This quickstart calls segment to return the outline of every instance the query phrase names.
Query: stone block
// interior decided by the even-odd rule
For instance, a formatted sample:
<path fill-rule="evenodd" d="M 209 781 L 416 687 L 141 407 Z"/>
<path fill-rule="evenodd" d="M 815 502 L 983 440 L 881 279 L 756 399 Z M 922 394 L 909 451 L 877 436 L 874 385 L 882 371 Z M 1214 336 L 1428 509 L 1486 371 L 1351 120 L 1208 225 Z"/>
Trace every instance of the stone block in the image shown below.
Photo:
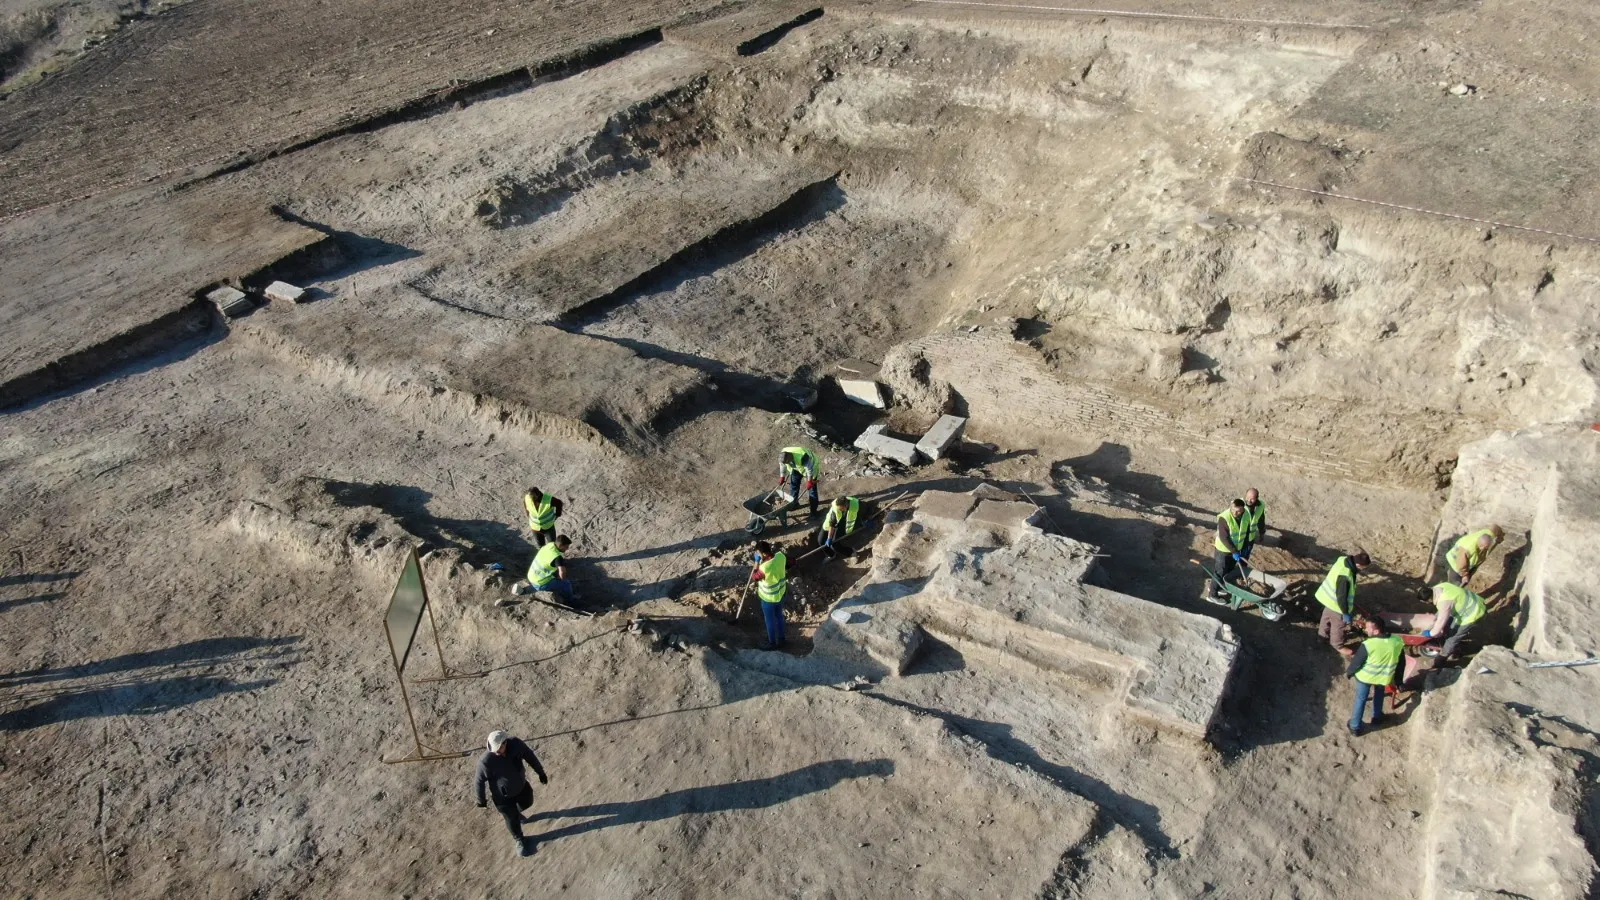
<path fill-rule="evenodd" d="M 308 298 L 307 290 L 282 281 L 273 281 L 265 289 L 263 293 L 269 301 L 293 303 L 305 302 Z"/>
<path fill-rule="evenodd" d="M 855 447 L 873 455 L 892 460 L 908 466 L 913 465 L 916 458 L 916 446 L 911 442 L 891 437 L 883 433 L 885 425 L 875 424 L 867 429 L 854 443 Z"/>
<path fill-rule="evenodd" d="M 215 304 L 221 313 L 228 318 L 234 318 L 247 312 L 255 306 L 252 300 L 243 292 L 228 286 L 221 286 L 207 293 L 206 298 Z"/>
<path fill-rule="evenodd" d="M 1039 509 L 1032 504 L 1020 501 L 982 500 L 968 517 L 969 521 L 989 526 L 1013 534 L 1018 534 L 1024 531 L 1038 532 L 1040 521 L 1043 517 Z"/>
<path fill-rule="evenodd" d="M 847 360 L 837 365 L 833 377 L 846 397 L 854 402 L 879 409 L 885 409 L 887 405 L 883 387 L 877 380 L 879 369 L 878 365 L 858 360 Z"/>
<path fill-rule="evenodd" d="M 967 420 L 964 418 L 945 414 L 934 425 L 916 444 L 917 451 L 931 461 L 938 460 L 953 445 L 959 441 Z"/>
<path fill-rule="evenodd" d="M 916 515 L 920 520 L 940 519 L 952 522 L 963 522 L 976 505 L 977 501 L 971 493 L 963 493 L 929 490 L 922 493 L 917 502 Z"/>

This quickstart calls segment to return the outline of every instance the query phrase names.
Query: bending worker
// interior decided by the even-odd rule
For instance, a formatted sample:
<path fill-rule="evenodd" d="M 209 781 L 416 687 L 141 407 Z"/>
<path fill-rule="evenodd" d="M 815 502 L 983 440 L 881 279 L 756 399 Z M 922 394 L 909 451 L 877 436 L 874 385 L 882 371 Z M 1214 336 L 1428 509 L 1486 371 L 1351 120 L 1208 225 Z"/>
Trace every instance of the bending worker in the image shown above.
<path fill-rule="evenodd" d="M 1486 612 L 1486 603 L 1480 595 L 1462 586 L 1449 583 L 1440 583 L 1433 587 L 1433 597 L 1437 610 L 1433 625 L 1421 634 L 1426 637 L 1444 640 L 1440 653 L 1442 658 L 1449 659 L 1454 656 L 1462 641 L 1483 618 Z"/>
<path fill-rule="evenodd" d="M 570 537 L 561 534 L 551 542 L 541 547 L 535 556 L 528 572 L 528 581 L 534 591 L 550 591 L 556 594 L 569 604 L 575 600 L 574 591 L 566 570 L 564 553 L 571 545 Z"/>
<path fill-rule="evenodd" d="M 1217 514 L 1216 534 L 1214 541 L 1214 564 L 1217 576 L 1225 582 L 1234 571 L 1242 572 L 1243 548 L 1246 544 L 1249 530 L 1245 500 L 1235 498 L 1229 508 Z M 1213 585 L 1213 594 L 1220 598 L 1226 598 L 1226 591 L 1219 585 Z"/>
<path fill-rule="evenodd" d="M 1491 550 L 1504 540 L 1504 531 L 1498 524 L 1467 533 L 1457 540 L 1446 555 L 1448 569 L 1447 578 L 1451 585 L 1466 586 Z"/>
<path fill-rule="evenodd" d="M 761 649 L 770 650 L 781 648 L 785 643 L 783 602 L 787 591 L 787 555 L 766 540 L 756 543 L 754 556 L 755 566 L 750 579 L 758 582 L 757 591 L 761 604 L 766 629 L 767 641 Z"/>
<path fill-rule="evenodd" d="M 1259 542 L 1266 528 L 1265 522 L 1266 508 L 1264 502 L 1260 500 L 1259 491 L 1253 487 L 1247 490 L 1244 496 L 1245 512 L 1247 527 L 1244 543 L 1240 550 L 1240 557 L 1248 562 L 1254 546 Z"/>
<path fill-rule="evenodd" d="M 1358 550 L 1352 554 L 1338 557 L 1314 595 L 1324 608 L 1318 627 L 1318 635 L 1329 639 L 1330 645 L 1344 655 L 1350 655 L 1351 651 L 1343 646 L 1347 628 L 1353 620 L 1358 571 L 1366 569 L 1370 564 L 1370 558 L 1364 551 Z"/>
<path fill-rule="evenodd" d="M 1363 718 L 1364 708 L 1370 695 L 1372 703 L 1372 714 L 1370 724 L 1375 727 L 1383 720 L 1383 702 L 1387 687 L 1394 683 L 1402 662 L 1404 643 L 1399 635 L 1388 635 L 1384 625 L 1378 618 L 1366 618 L 1364 628 L 1368 636 L 1354 653 L 1346 670 L 1346 678 L 1354 678 L 1356 685 L 1355 701 L 1348 727 L 1352 737 L 1364 734 Z"/>
<path fill-rule="evenodd" d="M 792 497 L 798 502 L 802 485 L 809 493 L 810 513 L 814 518 L 817 513 L 818 501 L 817 480 L 819 468 L 819 462 L 815 453 L 802 447 L 787 447 L 780 452 L 780 484 L 786 484 Z"/>
<path fill-rule="evenodd" d="M 834 542 L 853 533 L 857 527 L 861 504 L 858 497 L 838 497 L 830 505 L 819 532 L 819 545 L 831 547 Z"/>
<path fill-rule="evenodd" d="M 480 808 L 487 806 L 487 799 L 492 799 L 496 810 L 501 813 L 517 845 L 520 856 L 527 857 L 534 852 L 534 840 L 524 837 L 522 829 L 522 813 L 532 805 L 533 795 L 523 769 L 524 761 L 532 767 L 541 785 L 548 784 L 548 778 L 534 752 L 521 740 L 497 729 L 488 736 L 488 750 L 479 760 L 475 782 L 476 805 Z"/>
<path fill-rule="evenodd" d="M 523 500 L 529 516 L 529 528 L 533 531 L 535 547 L 542 547 L 554 540 L 556 520 L 561 516 L 564 508 L 562 501 L 536 487 L 528 487 Z"/>

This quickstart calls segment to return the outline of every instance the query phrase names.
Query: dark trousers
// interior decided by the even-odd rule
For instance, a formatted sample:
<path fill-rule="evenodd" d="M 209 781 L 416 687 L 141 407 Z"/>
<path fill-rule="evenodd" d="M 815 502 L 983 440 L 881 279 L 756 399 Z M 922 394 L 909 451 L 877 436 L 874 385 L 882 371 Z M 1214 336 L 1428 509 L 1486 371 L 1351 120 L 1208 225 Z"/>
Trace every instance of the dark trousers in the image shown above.
<path fill-rule="evenodd" d="M 1372 704 L 1371 724 L 1375 726 L 1383 720 L 1383 702 L 1386 691 L 1384 685 L 1372 685 L 1355 679 L 1356 690 L 1355 699 L 1349 724 L 1350 730 L 1359 731 L 1363 723 L 1363 716 L 1369 696 Z"/>
<path fill-rule="evenodd" d="M 1318 635 L 1329 639 L 1329 643 L 1333 648 L 1338 649 L 1343 647 L 1348 626 L 1344 621 L 1343 615 L 1335 610 L 1324 606 L 1318 629 Z"/>
<path fill-rule="evenodd" d="M 1226 581 L 1234 574 L 1242 574 L 1242 570 L 1237 562 L 1232 559 L 1232 553 L 1225 551 L 1214 551 L 1214 568 L 1219 578 Z"/>
<path fill-rule="evenodd" d="M 790 473 L 789 482 L 789 493 L 798 500 L 800 493 L 801 487 L 805 479 L 805 472 L 794 471 Z M 813 484 L 809 492 L 810 513 L 816 515 L 819 501 L 817 488 L 813 479 Z"/>
<path fill-rule="evenodd" d="M 520 841 L 524 837 L 522 829 L 522 812 L 531 806 L 533 798 L 532 785 L 525 784 L 521 792 L 514 797 L 503 800 L 499 798 L 495 798 L 495 807 L 502 815 L 511 834 Z"/>
<path fill-rule="evenodd" d="M 784 613 L 782 601 L 774 603 L 763 602 L 761 604 L 767 635 L 768 643 L 775 647 L 782 646 L 785 639 L 784 624 Z"/>
<path fill-rule="evenodd" d="M 1255 541 L 1251 540 L 1246 540 L 1239 548 L 1239 554 L 1244 560 L 1249 560 L 1254 547 Z"/>
<path fill-rule="evenodd" d="M 1479 622 L 1462 627 L 1452 622 L 1447 630 L 1448 635 L 1445 639 L 1441 649 L 1441 655 L 1447 659 L 1454 656 L 1464 638 L 1472 632 Z"/>
<path fill-rule="evenodd" d="M 533 543 L 536 550 L 543 547 L 546 544 L 554 541 L 556 534 L 553 525 L 549 530 L 533 530 Z"/>

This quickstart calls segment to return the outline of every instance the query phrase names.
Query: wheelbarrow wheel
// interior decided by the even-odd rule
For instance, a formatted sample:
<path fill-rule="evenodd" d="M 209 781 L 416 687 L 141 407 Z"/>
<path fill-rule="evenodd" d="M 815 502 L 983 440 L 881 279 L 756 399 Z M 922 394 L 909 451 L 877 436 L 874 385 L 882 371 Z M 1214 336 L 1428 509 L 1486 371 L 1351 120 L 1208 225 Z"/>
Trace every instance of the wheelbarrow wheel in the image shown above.
<path fill-rule="evenodd" d="M 766 523 L 763 518 L 756 516 L 752 516 L 747 523 L 745 527 L 745 531 L 752 536 L 758 536 L 764 532 Z"/>
<path fill-rule="evenodd" d="M 1265 602 L 1258 605 L 1264 618 L 1270 621 L 1277 621 L 1283 618 L 1286 612 L 1285 608 L 1277 603 L 1273 602 Z"/>

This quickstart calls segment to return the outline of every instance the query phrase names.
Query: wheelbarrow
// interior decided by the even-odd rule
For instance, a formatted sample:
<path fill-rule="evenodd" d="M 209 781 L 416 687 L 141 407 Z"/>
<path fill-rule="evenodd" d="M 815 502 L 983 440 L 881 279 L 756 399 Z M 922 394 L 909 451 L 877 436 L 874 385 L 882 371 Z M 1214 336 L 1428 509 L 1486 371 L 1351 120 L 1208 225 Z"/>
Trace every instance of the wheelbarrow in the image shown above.
<path fill-rule="evenodd" d="M 788 524 L 788 516 L 798 503 L 798 498 L 790 496 L 780 489 L 774 489 L 744 501 L 743 508 L 750 514 L 744 529 L 751 536 L 758 536 L 764 532 L 768 523 L 775 520 L 785 528 Z"/>
<path fill-rule="evenodd" d="M 1215 586 L 1220 587 L 1226 595 L 1219 598 L 1209 585 L 1205 591 L 1207 601 L 1227 606 L 1235 611 L 1257 608 L 1268 621 L 1277 621 L 1285 615 L 1286 609 L 1278 601 L 1288 589 L 1288 581 L 1256 569 L 1251 569 L 1241 562 L 1240 571 L 1247 582 L 1259 583 L 1267 588 L 1270 593 L 1263 595 L 1249 587 L 1234 584 L 1224 579 L 1202 564 L 1202 568 Z"/>

